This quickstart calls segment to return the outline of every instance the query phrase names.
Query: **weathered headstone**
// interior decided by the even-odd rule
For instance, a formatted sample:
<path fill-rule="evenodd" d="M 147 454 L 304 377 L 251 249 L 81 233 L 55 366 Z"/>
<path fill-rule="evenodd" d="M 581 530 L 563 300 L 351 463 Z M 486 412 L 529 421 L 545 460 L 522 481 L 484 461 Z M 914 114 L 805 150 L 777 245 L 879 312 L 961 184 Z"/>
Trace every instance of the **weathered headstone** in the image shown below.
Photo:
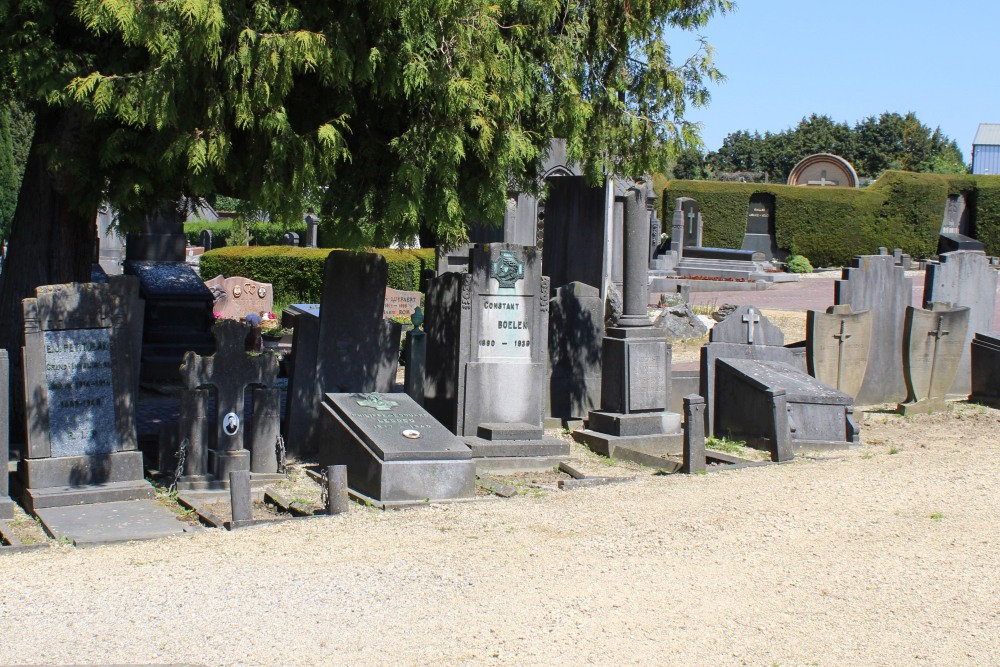
<path fill-rule="evenodd" d="M 568 443 L 541 439 L 546 381 L 549 293 L 548 278 L 542 278 L 540 257 L 536 248 L 502 244 L 477 246 L 470 252 L 470 273 L 446 273 L 430 283 L 426 299 L 427 364 L 425 406 L 435 418 L 471 445 L 479 466 L 497 470 L 509 466 L 551 466 L 561 456 L 568 455 Z"/>
<path fill-rule="evenodd" d="M 576 282 L 557 288 L 550 302 L 549 325 L 549 384 L 547 416 L 563 420 L 583 417 L 600 406 L 601 374 L 601 351 L 604 328 L 603 306 L 598 288 Z"/>
<path fill-rule="evenodd" d="M 318 230 L 319 220 L 317 216 L 310 210 L 305 217 L 306 227 L 307 225 L 306 242 L 306 247 L 313 248 L 318 247 Z"/>
<path fill-rule="evenodd" d="M 320 466 L 346 465 L 349 485 L 356 493 L 387 506 L 471 497 L 475 494 L 475 466 L 470 448 L 406 395 L 399 393 L 382 394 L 373 393 L 329 393 L 324 396 L 321 416 L 324 432 L 319 453 Z"/>
<path fill-rule="evenodd" d="M 843 269 L 843 277 L 835 282 L 834 304 L 839 305 L 850 305 L 856 313 L 865 310 L 872 310 L 872 336 L 865 376 L 856 398 L 858 404 L 867 405 L 902 401 L 906 395 L 906 387 L 903 375 L 902 352 L 905 309 L 912 304 L 913 292 L 912 279 L 906 277 L 902 267 L 896 265 L 893 256 L 868 256 L 854 257 L 853 267 Z"/>
<path fill-rule="evenodd" d="M 872 318 L 871 311 L 854 312 L 849 305 L 830 306 L 825 313 L 808 310 L 806 324 L 806 354 L 809 373 L 825 384 L 856 398 L 861 387 L 867 364 L 872 332 Z"/>
<path fill-rule="evenodd" d="M 972 372 L 970 401 L 994 407 L 1000 407 L 1000 333 L 992 331 L 990 332 L 977 332 L 971 344 L 971 362 Z"/>
<path fill-rule="evenodd" d="M 754 306 L 739 306 L 709 331 L 709 344 L 701 347 L 699 393 L 706 398 L 706 431 L 711 436 L 717 432 L 715 409 L 717 402 L 716 362 L 721 359 L 736 359 L 784 362 L 804 372 L 806 368 L 804 349 L 784 347 L 784 336 L 780 329 L 774 325 Z"/>
<path fill-rule="evenodd" d="M 226 278 L 221 275 L 205 282 L 206 287 L 211 290 L 214 298 L 213 310 L 222 318 L 229 319 L 242 319 L 248 315 L 271 311 L 273 307 L 273 289 L 271 283 L 265 283 L 238 276 Z"/>
<path fill-rule="evenodd" d="M 970 216 L 968 210 L 966 198 L 964 194 L 954 194 L 947 197 L 940 233 L 947 234 L 954 234 L 967 235 L 971 232 Z"/>
<path fill-rule="evenodd" d="M 746 230 L 741 249 L 764 253 L 764 260 L 769 261 L 779 254 L 775 233 L 775 196 L 768 193 L 754 193 L 750 198 L 748 206 Z"/>
<path fill-rule="evenodd" d="M 924 293 L 924 308 L 933 302 L 946 303 L 953 307 L 969 307 L 969 324 L 966 331 L 961 357 L 954 382 L 948 390 L 948 395 L 965 398 L 971 392 L 970 344 L 975 332 L 988 332 L 993 330 L 998 279 L 997 272 L 990 266 L 988 258 L 982 252 L 970 251 L 958 251 L 941 255 L 938 262 L 928 262 L 925 270 Z"/>
<path fill-rule="evenodd" d="M 731 358 L 718 360 L 716 378 L 716 430 L 735 440 L 743 440 L 752 446 L 770 451 L 774 461 L 791 460 L 793 449 L 843 449 L 859 443 L 858 428 L 853 418 L 853 401 L 851 397 L 828 386 L 788 363 Z"/>
<path fill-rule="evenodd" d="M 24 300 L 25 342 L 23 351 L 27 415 L 27 439 L 25 455 L 18 468 L 28 510 L 46 507 L 150 498 L 153 490 L 143 478 L 142 455 L 136 449 L 134 391 L 131 341 L 125 325 L 129 310 L 111 286 L 89 283 L 37 287 L 35 298 Z"/>
<path fill-rule="evenodd" d="M 317 422 L 324 393 L 369 392 L 390 392 L 394 387 L 398 362 L 401 324 L 383 318 L 388 269 L 384 258 L 375 254 L 334 251 L 329 254 L 324 265 L 323 293 L 318 315 L 308 331 L 300 332 L 300 325 L 312 315 L 302 314 L 295 317 L 295 336 L 293 340 L 293 373 L 289 385 L 289 401 L 286 428 L 289 451 L 314 452 L 318 449 Z"/>
<path fill-rule="evenodd" d="M 426 333 L 421 329 L 425 318 L 421 309 L 418 305 L 411 316 L 412 328 L 406 334 L 406 354 L 405 359 L 404 392 L 412 398 L 418 405 L 423 406 L 424 400 L 426 368 Z"/>
<path fill-rule="evenodd" d="M 970 312 L 968 307 L 952 309 L 943 304 L 932 303 L 930 309 L 907 308 L 903 341 L 904 363 L 904 374 L 907 391 L 906 401 L 899 404 L 897 410 L 904 415 L 938 411 L 946 409 L 945 397 L 955 378 L 965 345 Z"/>
<path fill-rule="evenodd" d="M 691 247 L 702 247 L 702 223 L 699 210 L 698 202 L 690 198 L 678 198 L 682 215 L 683 224 L 682 231 L 682 239 L 681 243 L 684 248 Z"/>
<path fill-rule="evenodd" d="M 282 235 L 281 240 L 282 245 L 289 246 L 299 246 L 299 234 L 292 232 L 287 232 Z"/>
<path fill-rule="evenodd" d="M 191 470 L 194 475 L 212 474 L 221 483 L 228 482 L 230 471 L 239 470 L 273 472 L 273 463 L 263 460 L 253 462 L 250 451 L 244 447 L 246 429 L 244 409 L 246 389 L 258 387 L 273 391 L 278 371 L 278 362 L 273 352 L 250 356 L 245 350 L 245 342 L 250 330 L 248 326 L 237 321 L 223 319 L 212 328 L 216 339 L 216 354 L 206 357 L 190 352 L 186 354 L 180 372 L 186 389 L 191 391 L 203 388 L 214 388 L 216 401 L 216 429 L 213 448 L 208 452 L 207 470 Z M 260 419 L 251 421 L 251 429 L 277 433 L 277 428 Z M 272 414 L 267 417 L 276 423 L 279 415 Z M 275 457 L 272 448 L 268 458 Z M 253 442 L 255 437 L 251 435 L 248 441 Z M 182 433 L 186 424 L 181 424 Z"/>
<path fill-rule="evenodd" d="M 410 317 L 416 308 L 420 306 L 422 295 L 420 291 L 397 290 L 387 286 L 385 291 L 384 308 L 383 318 L 388 319 L 400 317 Z"/>

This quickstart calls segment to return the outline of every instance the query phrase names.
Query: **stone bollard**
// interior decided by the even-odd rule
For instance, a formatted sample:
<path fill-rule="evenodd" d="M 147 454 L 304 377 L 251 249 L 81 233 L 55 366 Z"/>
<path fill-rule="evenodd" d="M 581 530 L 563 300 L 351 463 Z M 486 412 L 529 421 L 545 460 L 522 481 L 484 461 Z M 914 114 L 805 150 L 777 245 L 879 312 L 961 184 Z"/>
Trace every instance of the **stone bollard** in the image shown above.
<path fill-rule="evenodd" d="M 230 471 L 229 476 L 232 515 L 231 528 L 235 528 L 252 524 L 252 503 L 250 481 L 250 472 L 246 470 Z"/>
<path fill-rule="evenodd" d="M 691 394 L 683 398 L 684 421 L 683 430 L 684 435 L 683 444 L 683 461 L 681 472 L 689 474 L 706 471 L 705 432 L 705 398 L 697 394 Z"/>
<path fill-rule="evenodd" d="M 347 512 L 349 507 L 348 485 L 347 478 L 347 467 L 343 465 L 328 466 L 326 471 L 327 475 L 326 479 L 327 487 L 327 514 L 334 515 Z"/>

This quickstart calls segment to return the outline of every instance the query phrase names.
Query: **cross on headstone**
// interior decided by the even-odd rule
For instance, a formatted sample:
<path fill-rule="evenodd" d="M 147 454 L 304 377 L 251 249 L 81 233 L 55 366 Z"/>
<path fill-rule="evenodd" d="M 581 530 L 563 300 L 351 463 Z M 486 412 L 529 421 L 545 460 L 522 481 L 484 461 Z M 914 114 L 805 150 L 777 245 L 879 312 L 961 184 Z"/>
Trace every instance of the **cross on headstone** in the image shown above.
<path fill-rule="evenodd" d="M 742 322 L 747 323 L 747 344 L 753 344 L 754 340 L 754 327 L 760 320 L 759 316 L 751 307 L 742 318 Z"/>
<path fill-rule="evenodd" d="M 820 180 L 816 181 L 807 181 L 807 185 L 826 186 L 834 186 L 839 185 L 839 182 L 830 180 L 827 180 L 827 171 L 822 169 Z"/>
<path fill-rule="evenodd" d="M 687 216 L 688 217 L 689 225 L 688 233 L 692 235 L 695 233 L 694 224 L 695 214 L 693 209 L 689 209 Z"/>
<path fill-rule="evenodd" d="M 941 338 L 950 334 L 950 331 L 943 330 L 943 316 L 939 316 L 936 329 L 932 331 L 928 332 L 928 336 L 934 336 L 934 347 L 931 362 L 930 376 L 928 386 L 933 389 L 933 383 L 936 364 L 938 353 L 938 347 Z"/>
<path fill-rule="evenodd" d="M 250 331 L 248 326 L 237 321 L 223 319 L 213 326 L 213 333 L 216 339 L 216 353 L 211 356 L 202 356 L 190 351 L 186 353 L 180 371 L 186 389 L 193 389 L 208 386 L 215 387 L 218 437 L 217 441 L 220 450 L 232 451 L 243 450 L 243 437 L 245 429 L 239 417 L 243 414 L 246 388 L 255 385 L 270 387 L 274 385 L 278 372 L 278 362 L 273 352 L 252 356 L 245 351 L 246 338 Z M 226 419 L 230 415 L 237 415 L 237 420 Z"/>
<path fill-rule="evenodd" d="M 841 380 L 843 360 L 843 346 L 846 340 L 853 336 L 845 332 L 846 322 L 845 320 L 840 320 L 840 332 L 832 335 L 838 342 L 837 382 L 836 387 L 839 391 L 841 388 Z"/>

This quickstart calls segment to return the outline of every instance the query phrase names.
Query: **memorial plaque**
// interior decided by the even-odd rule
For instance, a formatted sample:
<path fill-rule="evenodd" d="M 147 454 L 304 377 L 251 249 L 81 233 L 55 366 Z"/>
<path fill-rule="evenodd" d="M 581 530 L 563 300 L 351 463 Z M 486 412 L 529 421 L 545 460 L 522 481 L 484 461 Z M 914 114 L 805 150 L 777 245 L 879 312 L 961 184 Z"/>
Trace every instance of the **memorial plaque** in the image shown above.
<path fill-rule="evenodd" d="M 418 291 L 397 290 L 387 286 L 385 291 L 384 308 L 383 318 L 388 319 L 402 317 L 409 318 L 414 312 L 416 308 L 420 306 L 422 294 Z"/>
<path fill-rule="evenodd" d="M 242 319 L 250 314 L 258 314 L 271 311 L 273 307 L 273 292 L 271 283 L 264 283 L 241 277 L 224 278 L 220 275 L 204 283 L 212 291 L 214 299 L 213 309 L 221 318 L 232 319 Z"/>
<path fill-rule="evenodd" d="M 106 329 L 83 329 L 44 332 L 45 352 L 45 379 L 48 389 L 50 425 L 50 439 L 53 456 L 73 456 L 111 453 L 117 449 L 116 437 L 113 376 L 110 332 Z"/>
<path fill-rule="evenodd" d="M 628 360 L 631 383 L 628 388 L 628 398 L 629 411 L 663 410 L 667 395 L 666 376 L 666 346 L 658 339 L 647 341 L 636 341 L 628 346 Z M 651 369 L 663 369 L 663 372 L 650 372 Z"/>

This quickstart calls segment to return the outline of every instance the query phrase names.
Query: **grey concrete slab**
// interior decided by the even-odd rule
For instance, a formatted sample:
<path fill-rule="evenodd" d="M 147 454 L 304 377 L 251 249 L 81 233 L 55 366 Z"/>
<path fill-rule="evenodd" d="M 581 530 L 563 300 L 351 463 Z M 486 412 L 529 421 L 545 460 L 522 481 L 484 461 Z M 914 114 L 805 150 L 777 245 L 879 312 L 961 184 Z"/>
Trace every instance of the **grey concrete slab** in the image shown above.
<path fill-rule="evenodd" d="M 174 513 L 153 500 L 136 500 L 61 507 L 39 508 L 36 512 L 46 531 L 56 539 L 67 539 L 76 544 L 90 544 L 159 538 L 182 535 L 200 530 L 199 526 L 192 526 L 178 519 Z"/>

